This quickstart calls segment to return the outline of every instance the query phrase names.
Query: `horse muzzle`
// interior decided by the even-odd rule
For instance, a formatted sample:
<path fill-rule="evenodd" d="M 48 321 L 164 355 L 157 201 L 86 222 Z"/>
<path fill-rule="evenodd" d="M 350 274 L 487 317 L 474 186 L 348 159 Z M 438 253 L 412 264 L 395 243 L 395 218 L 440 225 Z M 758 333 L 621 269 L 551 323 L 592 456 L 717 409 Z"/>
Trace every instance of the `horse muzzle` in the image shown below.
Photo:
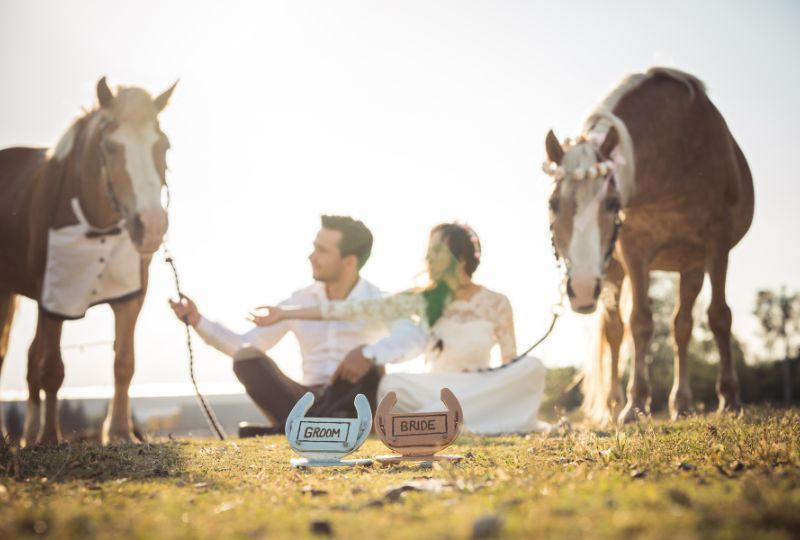
<path fill-rule="evenodd" d="M 572 310 L 580 314 L 590 314 L 595 311 L 602 288 L 602 279 L 598 276 L 590 272 L 576 272 L 569 276 L 567 283 L 567 292 Z"/>
<path fill-rule="evenodd" d="M 167 212 L 159 208 L 152 210 L 148 210 L 140 212 L 127 221 L 127 225 L 130 235 L 138 251 L 143 255 L 150 255 L 156 252 L 159 248 L 162 242 L 168 227 L 168 217 Z"/>

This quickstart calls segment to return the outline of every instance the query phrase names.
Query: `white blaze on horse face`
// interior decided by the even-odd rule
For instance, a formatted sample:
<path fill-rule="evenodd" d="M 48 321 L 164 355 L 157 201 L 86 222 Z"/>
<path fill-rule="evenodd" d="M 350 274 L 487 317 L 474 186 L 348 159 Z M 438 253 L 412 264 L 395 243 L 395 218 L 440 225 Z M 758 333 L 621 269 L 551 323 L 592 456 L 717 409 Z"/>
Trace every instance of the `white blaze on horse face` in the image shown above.
<path fill-rule="evenodd" d="M 585 229 L 581 230 L 574 226 L 569 247 L 569 259 L 571 264 L 569 274 L 571 288 L 574 294 L 572 302 L 575 307 L 593 307 L 596 301 L 595 292 L 598 283 L 602 276 L 602 256 L 600 242 L 600 230 L 598 222 L 598 208 L 590 202 L 581 204 L 580 201 L 577 206 L 576 219 L 583 217 L 586 221 Z"/>
<path fill-rule="evenodd" d="M 599 213 L 600 203 L 607 187 L 606 182 L 599 179 L 589 179 L 577 180 L 570 176 L 570 171 L 580 168 L 587 169 L 596 163 L 594 152 L 587 144 L 571 147 L 565 155 L 563 162 L 567 177 L 565 181 L 564 191 L 574 198 L 576 209 L 573 218 L 572 232 L 569 244 L 568 258 L 570 262 L 569 277 L 572 293 L 571 302 L 574 308 L 594 308 L 597 299 L 595 294 L 598 283 L 602 280 L 603 260 L 599 222 Z"/>
<path fill-rule="evenodd" d="M 122 123 L 109 137 L 124 147 L 125 165 L 136 201 L 135 214 L 143 227 L 143 236 L 137 247 L 143 253 L 154 253 L 159 247 L 167 228 L 167 215 L 161 203 L 162 180 L 155 163 L 154 154 L 154 145 L 159 139 L 159 134 L 154 120 L 135 124 Z"/>
<path fill-rule="evenodd" d="M 125 164 L 136 199 L 136 212 L 139 213 L 157 209 L 161 209 L 161 179 L 156 167 L 153 152 L 154 145 L 160 139 L 154 122 L 146 122 L 139 125 L 130 125 L 123 123 L 110 135 L 110 139 L 124 147 Z"/>

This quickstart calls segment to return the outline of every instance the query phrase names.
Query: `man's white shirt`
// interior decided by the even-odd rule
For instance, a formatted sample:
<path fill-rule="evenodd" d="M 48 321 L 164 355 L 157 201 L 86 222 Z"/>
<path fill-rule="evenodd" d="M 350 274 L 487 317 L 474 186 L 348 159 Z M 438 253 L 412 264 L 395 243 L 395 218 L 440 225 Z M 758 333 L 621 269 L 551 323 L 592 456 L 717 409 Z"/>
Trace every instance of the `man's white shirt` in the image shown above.
<path fill-rule="evenodd" d="M 302 362 L 303 384 L 310 385 L 326 384 L 346 354 L 358 346 L 369 345 L 376 363 L 380 365 L 408 360 L 417 356 L 423 352 L 427 341 L 426 333 L 410 320 L 404 319 L 389 322 L 375 321 L 321 321 L 287 320 L 268 327 L 256 327 L 246 333 L 240 334 L 202 316 L 195 329 L 205 342 L 231 357 L 243 347 L 252 346 L 266 353 L 290 331 L 294 334 L 300 347 Z M 307 307 L 328 304 L 324 283 L 317 282 L 295 292 L 279 306 Z M 346 299 L 357 300 L 385 297 L 385 293 L 361 277 Z"/>

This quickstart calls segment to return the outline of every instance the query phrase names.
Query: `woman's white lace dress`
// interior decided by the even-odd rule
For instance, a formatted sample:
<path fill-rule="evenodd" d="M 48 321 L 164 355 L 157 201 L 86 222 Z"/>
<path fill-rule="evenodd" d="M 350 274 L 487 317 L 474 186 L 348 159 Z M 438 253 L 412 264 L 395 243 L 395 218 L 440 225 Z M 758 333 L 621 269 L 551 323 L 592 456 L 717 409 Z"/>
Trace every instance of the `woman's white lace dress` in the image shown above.
<path fill-rule="evenodd" d="M 394 391 L 398 396 L 397 412 L 412 412 L 441 410 L 440 392 L 443 387 L 450 388 L 462 404 L 466 429 L 481 434 L 539 431 L 549 429 L 548 425 L 537 420 L 537 414 L 544 392 L 545 368 L 537 358 L 525 357 L 509 363 L 517 355 L 511 304 L 505 296 L 482 287 L 468 300 L 454 300 L 447 305 L 441 318 L 429 329 L 426 322 L 424 297 L 419 293 L 407 292 L 380 299 L 334 302 L 322 306 L 322 316 L 327 319 L 352 320 L 376 319 L 391 320 L 411 316 L 428 334 L 428 345 L 425 355 L 427 373 L 389 373 L 383 377 L 378 390 L 378 401 L 389 392 Z M 489 369 L 492 347 L 499 345 L 503 366 Z"/>

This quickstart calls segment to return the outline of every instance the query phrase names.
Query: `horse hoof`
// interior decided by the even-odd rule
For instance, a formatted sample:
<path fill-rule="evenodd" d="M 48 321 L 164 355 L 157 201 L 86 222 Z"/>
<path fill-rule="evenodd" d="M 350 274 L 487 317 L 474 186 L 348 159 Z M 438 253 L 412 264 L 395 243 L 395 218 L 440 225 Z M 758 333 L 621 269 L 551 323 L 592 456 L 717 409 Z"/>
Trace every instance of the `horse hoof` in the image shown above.
<path fill-rule="evenodd" d="M 720 401 L 717 413 L 730 413 L 737 414 L 742 411 L 742 407 L 741 403 L 738 399 L 734 399 L 728 400 L 723 397 L 720 397 Z"/>
<path fill-rule="evenodd" d="M 669 405 L 670 417 L 672 420 L 676 420 L 689 414 L 691 410 L 691 396 L 687 393 L 682 392 L 670 396 Z"/>
<path fill-rule="evenodd" d="M 125 432 L 120 432 L 104 433 L 102 437 L 102 445 L 117 444 L 121 444 L 132 443 L 137 442 L 137 440 L 132 432 L 129 431 Z"/>
<path fill-rule="evenodd" d="M 636 420 L 636 414 L 634 408 L 631 406 L 626 406 L 618 416 L 618 424 L 624 424 L 632 422 Z"/>
<path fill-rule="evenodd" d="M 623 424 L 630 423 L 638 420 L 639 415 L 643 414 L 644 406 L 639 406 L 629 403 L 621 412 L 618 418 L 618 423 Z"/>
<path fill-rule="evenodd" d="M 614 392 L 607 397 L 606 404 L 607 413 L 609 418 L 616 418 L 622 410 L 625 402 L 624 397 L 621 392 Z"/>
<path fill-rule="evenodd" d="M 692 410 L 688 407 L 681 407 L 677 408 L 673 407 L 670 407 L 670 420 L 676 421 L 682 418 L 685 418 L 689 416 Z"/>
<path fill-rule="evenodd" d="M 47 446 L 57 446 L 61 443 L 61 439 L 58 435 L 54 433 L 50 434 L 44 432 L 35 444 Z"/>

